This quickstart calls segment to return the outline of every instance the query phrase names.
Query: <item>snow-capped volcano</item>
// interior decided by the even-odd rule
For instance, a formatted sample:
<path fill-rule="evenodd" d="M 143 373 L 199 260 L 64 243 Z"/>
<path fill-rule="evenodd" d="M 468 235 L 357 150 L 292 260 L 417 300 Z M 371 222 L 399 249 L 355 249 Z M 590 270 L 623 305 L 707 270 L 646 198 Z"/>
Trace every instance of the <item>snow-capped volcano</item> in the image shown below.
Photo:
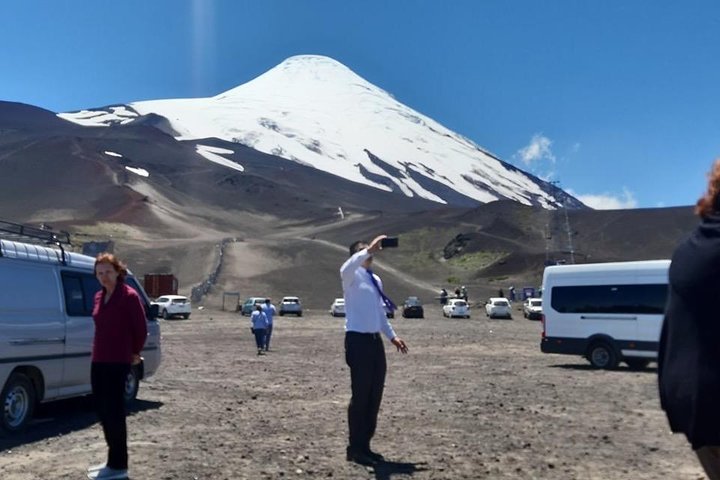
<path fill-rule="evenodd" d="M 361 184 L 441 203 L 458 204 L 485 203 L 500 199 L 510 199 L 526 204 L 554 208 L 565 202 L 567 206 L 579 208 L 582 204 L 559 189 L 500 160 L 471 141 L 397 101 L 391 95 L 360 77 L 340 63 L 328 57 L 304 55 L 291 57 L 254 80 L 210 98 L 176 99 L 137 102 L 100 109 L 60 114 L 62 118 L 87 126 L 106 126 L 130 123 L 151 113 L 166 118 L 176 139 L 186 141 L 214 138 L 245 145 L 259 151 L 313 167 Z"/>

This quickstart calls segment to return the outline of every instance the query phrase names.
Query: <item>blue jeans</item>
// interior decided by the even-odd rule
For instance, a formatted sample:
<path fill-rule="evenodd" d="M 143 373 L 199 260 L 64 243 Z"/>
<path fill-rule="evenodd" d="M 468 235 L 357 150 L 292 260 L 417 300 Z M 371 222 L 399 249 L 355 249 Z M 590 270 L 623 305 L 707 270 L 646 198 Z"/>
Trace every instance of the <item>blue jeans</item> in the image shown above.
<path fill-rule="evenodd" d="M 266 331 L 265 329 L 259 329 L 255 328 L 253 333 L 255 337 L 257 349 L 260 350 L 264 348 L 265 339 Z"/>
<path fill-rule="evenodd" d="M 265 331 L 264 349 L 267 351 L 269 350 L 270 342 L 273 329 L 273 325 L 271 324 L 270 324 Z"/>

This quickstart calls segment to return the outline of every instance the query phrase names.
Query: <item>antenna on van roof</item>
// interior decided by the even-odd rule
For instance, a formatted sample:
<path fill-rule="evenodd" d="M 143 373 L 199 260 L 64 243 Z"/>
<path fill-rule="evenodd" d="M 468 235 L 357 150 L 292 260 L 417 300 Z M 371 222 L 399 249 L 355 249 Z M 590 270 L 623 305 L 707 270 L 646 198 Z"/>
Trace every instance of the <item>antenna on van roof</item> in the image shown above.
<path fill-rule="evenodd" d="M 39 228 L 0 220 L 0 236 L 9 240 L 23 241 L 32 240 L 48 245 L 55 245 L 60 249 L 62 256 L 62 263 L 66 264 L 66 257 L 63 245 L 67 245 L 72 246 L 69 233 L 65 231 L 55 231 L 43 224 Z M 0 247 L 0 256 L 4 255 Z"/>

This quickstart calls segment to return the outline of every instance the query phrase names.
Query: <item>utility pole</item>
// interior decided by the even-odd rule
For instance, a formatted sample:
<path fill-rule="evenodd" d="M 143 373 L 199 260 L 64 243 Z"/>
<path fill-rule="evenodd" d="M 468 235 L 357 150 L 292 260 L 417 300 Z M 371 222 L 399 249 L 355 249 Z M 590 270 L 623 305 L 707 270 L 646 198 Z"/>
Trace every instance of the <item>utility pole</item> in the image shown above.
<path fill-rule="evenodd" d="M 573 242 L 572 241 L 572 232 L 569 220 L 568 209 L 566 203 L 566 198 L 564 195 L 562 201 L 565 218 L 567 235 L 568 237 L 568 245 L 570 256 L 571 264 L 575 263 Z"/>
<path fill-rule="evenodd" d="M 573 235 L 569 219 L 567 204 L 567 196 L 564 191 L 560 190 L 560 197 L 561 207 L 564 211 L 565 225 L 568 243 L 568 251 L 570 255 L 570 261 L 573 265 L 575 262 L 574 248 L 572 238 Z M 560 181 L 552 181 L 551 184 L 559 189 Z"/>

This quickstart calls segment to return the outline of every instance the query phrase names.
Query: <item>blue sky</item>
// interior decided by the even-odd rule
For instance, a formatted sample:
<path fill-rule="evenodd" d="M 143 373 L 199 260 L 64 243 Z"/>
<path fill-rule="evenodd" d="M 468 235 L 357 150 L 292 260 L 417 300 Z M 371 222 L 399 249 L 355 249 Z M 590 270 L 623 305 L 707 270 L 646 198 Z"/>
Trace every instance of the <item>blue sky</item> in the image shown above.
<path fill-rule="evenodd" d="M 29 103 L 58 112 L 147 99 L 210 96 L 244 83 L 295 54 L 321 54 L 335 58 L 411 107 L 431 117 L 519 167 L 553 181 L 596 206 L 649 207 L 693 204 L 705 188 L 706 174 L 713 160 L 720 156 L 720 1 L 618 0 L 589 1 L 571 0 L 365 0 L 361 1 L 299 0 L 122 0 L 4 0 L 0 17 L 0 99 Z"/>

